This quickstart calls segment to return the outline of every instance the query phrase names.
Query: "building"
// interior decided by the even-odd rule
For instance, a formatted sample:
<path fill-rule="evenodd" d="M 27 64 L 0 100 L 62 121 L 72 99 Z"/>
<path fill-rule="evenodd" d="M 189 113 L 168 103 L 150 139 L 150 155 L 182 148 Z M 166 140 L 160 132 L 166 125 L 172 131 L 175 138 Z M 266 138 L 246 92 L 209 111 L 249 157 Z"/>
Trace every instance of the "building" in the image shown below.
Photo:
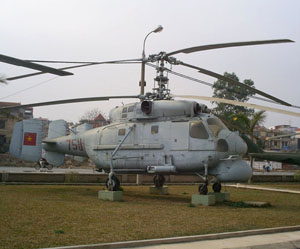
<path fill-rule="evenodd" d="M 300 131 L 297 127 L 293 127 L 289 125 L 279 125 L 268 128 L 261 126 L 256 126 L 253 132 L 254 136 L 258 137 L 263 141 L 264 147 L 267 150 L 284 151 L 291 151 L 300 150 L 300 135 L 298 139 L 295 135 L 293 136 L 283 136 L 285 135 L 292 134 L 296 132 L 298 130 Z M 278 138 L 275 137 L 278 136 Z"/>
<path fill-rule="evenodd" d="M 9 145 L 15 123 L 21 120 L 25 119 L 29 119 L 33 118 L 33 108 L 29 107 L 27 108 L 15 109 L 8 111 L 1 111 L 0 114 L 0 153 L 4 153 L 8 151 L 9 149 Z M 11 106 L 20 105 L 20 103 L 8 102 L 0 102 L 0 107 L 6 107 Z"/>
<path fill-rule="evenodd" d="M 108 124 L 108 121 L 104 118 L 102 114 L 99 114 L 93 121 L 93 126 L 94 128 L 103 126 Z"/>

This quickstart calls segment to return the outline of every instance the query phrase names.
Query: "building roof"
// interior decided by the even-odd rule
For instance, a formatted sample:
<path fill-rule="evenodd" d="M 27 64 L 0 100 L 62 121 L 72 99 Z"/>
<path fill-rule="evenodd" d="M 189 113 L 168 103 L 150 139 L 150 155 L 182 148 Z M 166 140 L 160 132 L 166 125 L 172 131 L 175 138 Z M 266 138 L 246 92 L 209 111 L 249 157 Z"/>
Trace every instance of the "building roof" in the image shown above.
<path fill-rule="evenodd" d="M 4 107 L 5 106 L 13 106 L 20 105 L 20 103 L 12 102 L 0 102 L 0 106 Z"/>
<path fill-rule="evenodd" d="M 93 120 L 96 121 L 106 121 L 106 119 L 102 116 L 104 115 L 100 114 Z"/>

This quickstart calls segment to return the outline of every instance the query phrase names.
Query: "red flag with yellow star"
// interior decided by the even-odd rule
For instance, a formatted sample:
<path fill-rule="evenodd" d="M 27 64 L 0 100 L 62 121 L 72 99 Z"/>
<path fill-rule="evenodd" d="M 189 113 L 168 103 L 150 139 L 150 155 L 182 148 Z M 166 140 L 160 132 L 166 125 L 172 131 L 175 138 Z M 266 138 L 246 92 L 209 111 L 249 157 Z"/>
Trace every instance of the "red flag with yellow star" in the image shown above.
<path fill-rule="evenodd" d="M 37 134 L 35 133 L 30 133 L 26 132 L 28 133 L 24 133 L 24 145 L 35 146 L 36 144 L 36 140 Z"/>

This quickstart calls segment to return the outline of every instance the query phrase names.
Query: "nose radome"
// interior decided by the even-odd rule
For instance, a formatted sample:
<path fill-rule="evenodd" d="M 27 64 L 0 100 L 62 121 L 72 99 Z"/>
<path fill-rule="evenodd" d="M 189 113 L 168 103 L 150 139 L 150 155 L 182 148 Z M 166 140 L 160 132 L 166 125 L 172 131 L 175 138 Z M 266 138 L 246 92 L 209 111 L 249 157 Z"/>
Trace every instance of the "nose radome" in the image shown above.
<path fill-rule="evenodd" d="M 223 129 L 220 132 L 218 135 L 219 140 L 223 139 L 227 142 L 228 146 L 228 153 L 233 154 L 244 155 L 247 151 L 247 145 L 244 141 L 238 134 L 238 133 Z"/>

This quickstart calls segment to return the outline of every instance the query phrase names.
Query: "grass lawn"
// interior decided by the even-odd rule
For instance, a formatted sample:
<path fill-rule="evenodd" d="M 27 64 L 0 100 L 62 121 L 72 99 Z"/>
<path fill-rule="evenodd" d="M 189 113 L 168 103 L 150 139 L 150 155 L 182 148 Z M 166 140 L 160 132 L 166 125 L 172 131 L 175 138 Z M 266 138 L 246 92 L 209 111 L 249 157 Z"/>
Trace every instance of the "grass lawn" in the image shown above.
<path fill-rule="evenodd" d="M 265 208 L 239 208 L 224 204 L 208 207 L 200 206 L 190 207 L 191 194 L 197 194 L 197 186 L 169 186 L 169 195 L 164 196 L 150 195 L 148 186 L 124 186 L 123 202 L 102 201 L 97 198 L 98 191 L 105 188 L 101 186 L 22 186 L 0 185 L 0 248 L 36 248 L 85 244 L 166 237 L 214 233 L 300 224 L 300 195 L 252 190 L 238 189 L 226 187 L 231 194 L 232 202 L 245 201 L 266 201 L 271 203 L 273 207 Z"/>

